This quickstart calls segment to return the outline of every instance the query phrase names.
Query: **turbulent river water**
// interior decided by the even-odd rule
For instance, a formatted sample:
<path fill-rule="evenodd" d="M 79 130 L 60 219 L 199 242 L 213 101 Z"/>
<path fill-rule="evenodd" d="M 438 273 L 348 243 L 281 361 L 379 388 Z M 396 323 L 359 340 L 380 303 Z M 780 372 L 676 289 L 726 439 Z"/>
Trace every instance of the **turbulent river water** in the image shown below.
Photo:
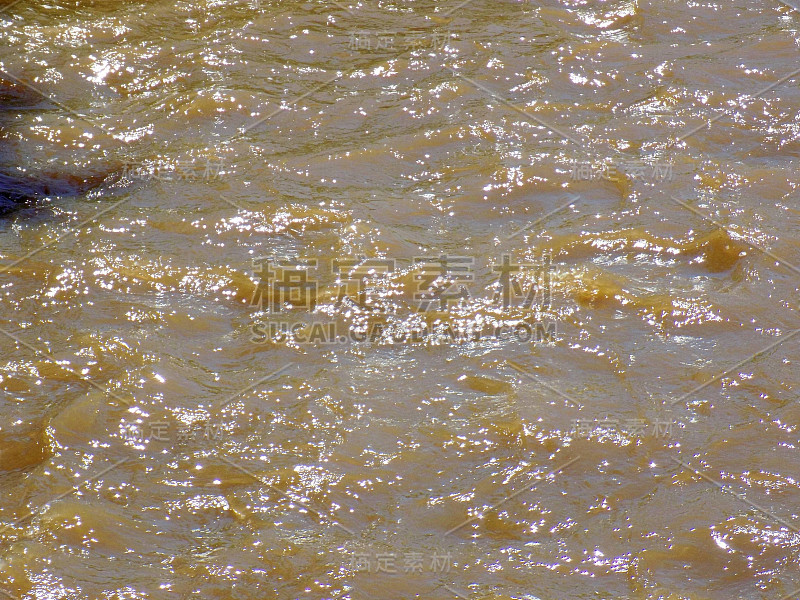
<path fill-rule="evenodd" d="M 624 0 L 210 1 L 8 0 L 0 10 L 0 349 L 0 597 L 19 599 L 469 599 L 797 599 L 800 586 L 800 404 L 798 196 L 800 11 L 788 1 Z"/>

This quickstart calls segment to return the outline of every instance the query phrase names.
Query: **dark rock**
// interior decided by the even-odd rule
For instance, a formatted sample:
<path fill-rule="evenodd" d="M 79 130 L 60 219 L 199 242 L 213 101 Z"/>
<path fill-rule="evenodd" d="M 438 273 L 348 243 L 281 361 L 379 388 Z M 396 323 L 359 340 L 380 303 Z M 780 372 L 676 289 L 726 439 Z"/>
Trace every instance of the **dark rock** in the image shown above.
<path fill-rule="evenodd" d="M 120 167 L 105 166 L 101 169 L 79 174 L 72 172 L 49 172 L 44 170 L 34 169 L 24 175 L 13 173 L 18 167 L 15 163 L 20 160 L 13 155 L 26 154 L 11 152 L 8 143 L 3 141 L 8 139 L 8 125 L 24 111 L 44 111 L 60 109 L 38 94 L 19 84 L 7 82 L 0 79 L 0 218 L 5 217 L 43 198 L 82 196 L 104 184 L 109 184 L 119 179 Z"/>

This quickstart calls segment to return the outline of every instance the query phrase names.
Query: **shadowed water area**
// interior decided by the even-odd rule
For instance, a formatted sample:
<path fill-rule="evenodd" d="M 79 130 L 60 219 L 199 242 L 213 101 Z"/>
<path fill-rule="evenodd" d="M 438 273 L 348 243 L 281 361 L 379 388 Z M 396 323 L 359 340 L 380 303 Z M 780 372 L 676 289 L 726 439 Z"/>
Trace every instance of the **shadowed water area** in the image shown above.
<path fill-rule="evenodd" d="M 16 1 L 0 9 L 0 411 L 0 596 L 24 600 L 241 599 L 600 599 L 674 600 L 797 599 L 800 579 L 799 359 L 798 54 L 800 13 L 787 2 L 604 1 L 222 1 L 209 2 Z"/>
<path fill-rule="evenodd" d="M 80 172 L 67 161 L 53 165 L 55 156 L 47 144 L 37 147 L 18 144 L 20 137 L 17 127 L 32 114 L 40 115 L 56 107 L 48 107 L 47 97 L 39 89 L 24 82 L 4 82 L 0 79 L 0 156 L 0 217 L 6 217 L 11 214 L 41 204 L 41 200 L 54 197 L 81 196 L 105 183 L 113 184 L 114 176 L 110 169 L 98 173 L 94 167 Z"/>

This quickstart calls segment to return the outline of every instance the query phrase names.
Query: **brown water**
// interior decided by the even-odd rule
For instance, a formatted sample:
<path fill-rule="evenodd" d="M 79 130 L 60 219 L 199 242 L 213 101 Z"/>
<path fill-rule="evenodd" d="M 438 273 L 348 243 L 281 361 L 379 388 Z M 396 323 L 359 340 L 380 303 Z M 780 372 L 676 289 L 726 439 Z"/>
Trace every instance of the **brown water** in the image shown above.
<path fill-rule="evenodd" d="M 800 13 L 776 0 L 751 2 L 621 1 L 324 2 L 19 2 L 1 12 L 3 174 L 78 191 L 47 193 L 0 220 L 1 347 L 0 502 L 0 590 L 11 599 L 467 598 L 608 599 L 796 598 L 799 586 L 798 347 L 798 138 Z M 502 272 L 502 256 L 521 268 Z"/>

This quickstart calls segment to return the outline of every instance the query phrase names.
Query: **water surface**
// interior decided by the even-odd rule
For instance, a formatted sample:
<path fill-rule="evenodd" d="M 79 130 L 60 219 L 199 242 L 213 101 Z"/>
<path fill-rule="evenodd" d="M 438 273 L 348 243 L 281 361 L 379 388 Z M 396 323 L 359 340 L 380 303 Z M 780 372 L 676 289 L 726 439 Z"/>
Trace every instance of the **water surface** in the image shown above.
<path fill-rule="evenodd" d="M 13 599 L 467 598 L 612 599 L 795 598 L 798 590 L 798 479 L 798 242 L 798 11 L 780 2 L 593 1 L 299 2 L 20 2 L 0 11 L 2 181 L 33 182 L 19 205 L 0 221 L 0 388 L 0 590 Z"/>

